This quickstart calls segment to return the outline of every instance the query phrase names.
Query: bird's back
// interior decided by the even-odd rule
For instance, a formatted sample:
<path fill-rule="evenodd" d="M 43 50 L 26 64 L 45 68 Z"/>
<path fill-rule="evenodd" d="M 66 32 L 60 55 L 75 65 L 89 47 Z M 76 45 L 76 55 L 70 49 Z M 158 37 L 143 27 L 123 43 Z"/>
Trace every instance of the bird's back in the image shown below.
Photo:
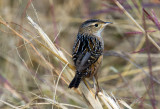
<path fill-rule="evenodd" d="M 73 56 L 72 58 L 74 62 L 74 64 L 78 72 L 84 77 L 88 77 L 94 73 L 94 70 L 93 72 L 91 66 L 97 61 L 102 54 L 103 50 L 104 46 L 103 48 L 103 43 L 101 39 L 100 38 L 102 37 L 93 36 L 95 35 L 82 34 L 78 33 L 76 42 L 75 43 L 73 47 L 73 52 L 72 56 Z"/>

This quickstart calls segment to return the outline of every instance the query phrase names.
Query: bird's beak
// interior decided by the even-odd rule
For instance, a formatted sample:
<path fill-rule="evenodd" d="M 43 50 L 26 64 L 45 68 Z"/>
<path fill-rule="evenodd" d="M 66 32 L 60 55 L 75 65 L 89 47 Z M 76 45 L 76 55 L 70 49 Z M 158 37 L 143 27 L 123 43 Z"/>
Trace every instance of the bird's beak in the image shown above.
<path fill-rule="evenodd" d="M 104 26 L 108 25 L 109 24 L 114 24 L 111 22 L 105 22 Z"/>

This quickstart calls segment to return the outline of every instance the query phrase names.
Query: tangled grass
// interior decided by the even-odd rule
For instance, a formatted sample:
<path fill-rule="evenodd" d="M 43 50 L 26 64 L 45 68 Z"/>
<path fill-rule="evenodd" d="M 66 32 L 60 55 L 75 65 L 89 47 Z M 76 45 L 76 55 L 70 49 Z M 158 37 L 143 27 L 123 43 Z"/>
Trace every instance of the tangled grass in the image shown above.
<path fill-rule="evenodd" d="M 1 66 L 0 73 L 0 82 L 1 88 L 0 92 L 1 96 L 0 103 L 0 107 L 4 109 L 14 108 L 18 109 L 33 108 L 33 109 L 56 108 L 72 109 L 77 108 L 88 108 L 101 109 L 105 108 L 110 109 L 121 109 L 125 108 L 130 109 L 146 109 L 150 108 L 157 109 L 160 107 L 159 88 L 160 83 L 159 76 L 160 67 L 159 64 L 160 55 L 159 36 L 160 25 L 158 16 L 159 8 L 159 1 L 153 0 L 148 1 L 130 0 L 112 0 L 106 1 L 102 0 L 98 1 L 84 0 L 71 1 L 59 0 L 53 0 L 43 1 L 33 0 L 24 1 L 26 0 L 12 1 L 7 0 L 0 2 L 0 40 L 1 49 L 0 56 L 0 62 Z M 102 89 L 97 98 L 95 98 L 95 90 L 93 87 L 93 82 L 88 79 L 83 81 L 78 89 L 68 89 L 68 85 L 74 75 L 75 70 L 71 58 L 71 53 L 73 42 L 78 31 L 78 27 L 81 22 L 90 18 L 98 18 L 103 20 L 106 19 L 113 22 L 112 26 L 105 29 L 103 35 L 105 46 L 104 58 L 99 77 L 100 85 Z"/>

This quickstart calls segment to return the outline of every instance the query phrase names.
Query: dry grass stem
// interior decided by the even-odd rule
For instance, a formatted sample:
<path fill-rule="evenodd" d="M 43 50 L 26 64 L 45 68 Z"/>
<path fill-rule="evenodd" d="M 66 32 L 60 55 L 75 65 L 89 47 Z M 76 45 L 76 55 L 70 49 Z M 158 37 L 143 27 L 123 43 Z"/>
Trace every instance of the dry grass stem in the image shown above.
<path fill-rule="evenodd" d="M 137 22 L 124 8 L 117 0 L 114 0 L 114 1 L 121 10 L 127 15 L 130 20 L 131 18 L 131 22 L 132 20 L 138 28 L 145 34 L 145 31 Z M 152 43 L 154 46 L 155 44 L 155 46 L 160 52 L 160 47 L 159 46 L 151 37 L 147 32 L 147 36 Z"/>
<path fill-rule="evenodd" d="M 160 17 L 158 16 L 160 12 L 160 2 L 157 0 L 126 0 L 113 0 L 109 1 L 97 0 L 48 0 L 21 0 L 17 1 L 11 0 L 1 0 L 0 3 L 0 82 L 0 109 L 47 109 L 124 109 L 151 109 L 149 108 L 158 109 L 160 106 L 160 93 L 159 89 L 160 81 L 159 76 L 160 68 L 160 48 L 159 44 L 160 36 Z M 75 89 L 69 89 L 68 86 L 75 75 L 75 67 L 72 58 L 72 48 L 78 32 L 79 27 L 83 21 L 95 18 L 108 22 L 112 20 L 113 24 L 106 27 L 103 31 L 102 35 L 104 42 L 104 47 L 103 62 L 99 70 L 98 81 L 101 90 L 95 99 L 96 85 L 92 79 L 93 78 L 87 78 L 81 82 L 79 88 Z"/>

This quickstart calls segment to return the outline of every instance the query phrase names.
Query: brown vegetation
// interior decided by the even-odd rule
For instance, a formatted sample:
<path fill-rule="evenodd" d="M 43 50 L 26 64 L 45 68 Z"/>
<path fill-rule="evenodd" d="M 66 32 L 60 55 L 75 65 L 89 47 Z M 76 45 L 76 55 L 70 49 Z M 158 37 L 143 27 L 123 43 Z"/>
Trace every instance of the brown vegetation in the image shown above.
<path fill-rule="evenodd" d="M 159 7 L 160 7 L 158 0 L 88 0 L 1 0 L 0 3 L 0 98 L 0 108 L 5 109 L 15 108 L 18 109 L 30 108 L 37 109 L 48 109 L 52 108 L 56 109 L 60 108 L 69 109 L 81 108 L 110 109 L 124 109 L 122 108 L 135 109 L 158 109 L 160 100 L 160 82 L 159 78 L 160 66 L 160 20 L 159 15 L 160 11 Z M 72 46 L 77 34 L 80 23 L 91 18 L 96 18 L 112 22 L 114 23 L 105 29 L 102 35 L 104 39 L 105 49 L 103 63 L 99 75 L 99 84 L 102 89 L 96 100 L 94 95 L 95 91 L 92 80 L 88 79 L 81 83 L 79 89 L 68 89 L 68 84 L 72 79 L 75 71 L 71 57 Z"/>

